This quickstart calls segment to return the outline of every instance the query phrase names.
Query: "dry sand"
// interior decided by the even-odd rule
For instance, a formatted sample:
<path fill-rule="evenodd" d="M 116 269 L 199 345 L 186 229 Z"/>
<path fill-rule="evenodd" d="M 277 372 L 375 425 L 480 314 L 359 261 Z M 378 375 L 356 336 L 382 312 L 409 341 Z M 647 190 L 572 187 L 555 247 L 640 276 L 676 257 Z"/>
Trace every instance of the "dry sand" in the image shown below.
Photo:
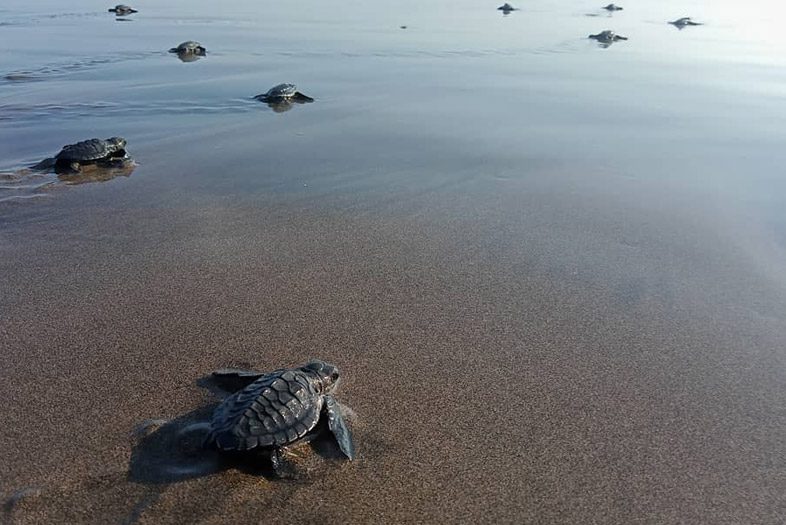
<path fill-rule="evenodd" d="M 781 523 L 786 511 L 786 319 L 786 292 L 763 233 L 733 213 L 724 225 L 710 204 L 648 205 L 643 186 L 616 197 L 594 193 L 574 179 L 559 182 L 484 181 L 491 189 L 472 188 L 371 197 L 273 195 L 252 206 L 235 201 L 158 206 L 106 204 L 123 192 L 123 184 L 65 191 L 49 199 L 2 208 L 0 229 L 0 373 L 0 493 L 6 500 L 2 516 L 10 523 L 334 523 L 357 522 L 662 523 Z M 197 380 L 212 369 L 247 365 L 262 370 L 298 364 L 313 356 L 337 363 L 344 375 L 337 397 L 356 412 L 353 427 L 359 458 L 353 463 L 316 458 L 299 482 L 279 481 L 233 468 L 216 472 L 195 459 L 178 474 L 155 451 L 155 433 L 143 439 L 133 431 L 144 420 L 189 418 L 217 401 Z"/>

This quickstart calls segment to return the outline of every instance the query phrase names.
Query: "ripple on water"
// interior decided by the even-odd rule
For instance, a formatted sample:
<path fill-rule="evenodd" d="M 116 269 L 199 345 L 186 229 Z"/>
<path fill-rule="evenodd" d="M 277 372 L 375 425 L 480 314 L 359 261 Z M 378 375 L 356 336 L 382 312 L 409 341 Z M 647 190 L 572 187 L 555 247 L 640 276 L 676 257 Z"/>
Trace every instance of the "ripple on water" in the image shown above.
<path fill-rule="evenodd" d="M 66 63 L 59 63 L 44 65 L 38 68 L 12 71 L 5 74 L 0 78 L 0 84 L 6 83 L 39 82 L 49 78 L 58 77 L 71 73 L 96 68 L 102 66 L 137 60 L 141 60 L 166 54 L 162 50 L 142 53 L 124 53 L 95 57 L 85 57 Z"/>
<path fill-rule="evenodd" d="M 94 166 L 87 166 L 81 171 L 77 173 L 62 173 L 58 175 L 54 173 L 36 171 L 25 168 L 8 172 L 0 172 L 0 203 L 24 201 L 52 195 L 50 191 L 67 186 L 107 181 L 120 177 L 129 177 L 137 166 L 130 162 L 127 166 L 110 168 Z"/>
<path fill-rule="evenodd" d="M 109 117 L 113 118 L 147 116 L 179 115 L 236 114 L 259 110 L 259 104 L 250 99 L 234 99 L 215 101 L 209 104 L 202 101 L 172 100 L 165 100 L 141 102 L 128 102 L 120 103 L 103 101 L 56 104 L 45 103 L 37 104 L 0 104 L 0 121 L 13 121 L 19 123 L 40 123 L 48 119 L 55 119 Z"/>

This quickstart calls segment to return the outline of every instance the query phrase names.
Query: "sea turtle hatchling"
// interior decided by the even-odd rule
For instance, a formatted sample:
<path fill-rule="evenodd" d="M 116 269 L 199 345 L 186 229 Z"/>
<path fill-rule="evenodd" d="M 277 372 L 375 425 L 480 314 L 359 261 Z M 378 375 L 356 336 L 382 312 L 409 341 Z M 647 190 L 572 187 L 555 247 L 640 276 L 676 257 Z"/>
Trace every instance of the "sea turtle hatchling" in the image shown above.
<path fill-rule="evenodd" d="M 113 8 L 108 9 L 109 12 L 113 12 L 118 16 L 123 16 L 135 13 L 139 12 L 138 11 L 127 5 L 122 4 L 118 4 Z"/>
<path fill-rule="evenodd" d="M 168 52 L 177 54 L 180 59 L 184 61 L 196 60 L 192 57 L 202 57 L 206 55 L 206 48 L 202 46 L 199 42 L 193 41 L 186 41 L 171 49 Z"/>
<path fill-rule="evenodd" d="M 602 8 L 610 12 L 623 10 L 623 8 L 612 3 L 611 3 L 607 5 Z"/>
<path fill-rule="evenodd" d="M 92 165 L 109 168 L 127 166 L 131 161 L 126 151 L 126 140 L 120 137 L 113 137 L 106 139 L 94 138 L 64 146 L 60 152 L 53 158 L 48 158 L 35 165 L 31 169 L 42 170 L 54 169 L 58 173 L 79 172 L 86 166 Z"/>
<path fill-rule="evenodd" d="M 600 33 L 588 36 L 588 38 L 597 40 L 601 44 L 609 45 L 614 42 L 622 40 L 627 40 L 629 38 L 618 35 L 614 32 L 610 30 L 605 30 Z"/>
<path fill-rule="evenodd" d="M 339 372 L 335 366 L 315 359 L 301 367 L 277 370 L 269 373 L 232 370 L 215 371 L 212 376 L 226 383 L 234 383 L 239 390 L 225 399 L 214 411 L 205 444 L 226 452 L 245 453 L 256 451 L 268 452 L 274 469 L 280 476 L 285 472 L 284 453 L 287 447 L 297 442 L 308 440 L 321 418 L 325 417 L 342 453 L 351 460 L 356 456 L 351 435 L 342 415 L 341 409 L 332 394 L 339 380 Z"/>
<path fill-rule="evenodd" d="M 497 10 L 503 11 L 503 14 L 508 14 L 513 11 L 518 9 L 514 7 L 510 4 L 508 3 L 502 4 L 504 5 L 498 7 Z"/>
<path fill-rule="evenodd" d="M 684 27 L 691 26 L 698 26 L 704 24 L 697 22 L 693 21 L 690 17 L 683 17 L 676 20 L 668 22 L 673 25 L 679 29 L 683 29 Z"/>
<path fill-rule="evenodd" d="M 301 104 L 313 102 L 314 99 L 299 92 L 295 84 L 289 83 L 284 83 L 274 86 L 265 93 L 252 97 L 256 100 L 264 102 L 276 112 L 283 112 L 292 108 L 293 104 Z"/>

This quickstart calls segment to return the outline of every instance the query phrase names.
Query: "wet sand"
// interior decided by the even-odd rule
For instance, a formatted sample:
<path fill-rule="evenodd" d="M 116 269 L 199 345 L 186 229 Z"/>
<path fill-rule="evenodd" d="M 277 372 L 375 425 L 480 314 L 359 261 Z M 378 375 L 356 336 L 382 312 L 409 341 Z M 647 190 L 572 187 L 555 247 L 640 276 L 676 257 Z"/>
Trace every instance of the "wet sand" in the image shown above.
<path fill-rule="evenodd" d="M 784 389 L 785 297 L 777 244 L 745 212 L 691 200 L 690 191 L 659 201 L 664 186 L 599 174 L 591 178 L 553 173 L 503 179 L 484 179 L 433 192 L 404 187 L 372 194 L 289 191 L 258 197 L 251 205 L 240 196 L 208 202 L 129 204 L 130 181 L 60 192 L 55 199 L 4 208 L 0 241 L 1 375 L 0 491 L 6 500 L 3 517 L 11 523 L 444 522 L 577 523 L 778 523 L 786 511 L 786 393 Z M 233 469 L 164 482 L 151 458 L 140 457 L 135 427 L 151 418 L 175 419 L 212 405 L 217 398 L 196 383 L 211 369 L 250 365 L 261 370 L 298 364 L 314 356 L 336 363 L 344 374 L 337 398 L 356 412 L 353 427 L 359 458 L 351 463 L 318 458 L 302 482 L 279 481 Z"/>

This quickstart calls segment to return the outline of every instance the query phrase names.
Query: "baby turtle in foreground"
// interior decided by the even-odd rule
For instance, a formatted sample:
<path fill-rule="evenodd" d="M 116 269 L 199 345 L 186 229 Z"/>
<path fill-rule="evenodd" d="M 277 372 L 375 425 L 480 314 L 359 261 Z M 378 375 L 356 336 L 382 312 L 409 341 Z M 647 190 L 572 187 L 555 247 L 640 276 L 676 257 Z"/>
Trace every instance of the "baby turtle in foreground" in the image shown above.
<path fill-rule="evenodd" d="M 514 7 L 510 4 L 506 3 L 496 9 L 499 10 L 503 11 L 503 14 L 508 14 L 513 11 L 518 9 Z"/>
<path fill-rule="evenodd" d="M 676 20 L 668 22 L 669 24 L 673 25 L 679 29 L 682 29 L 687 26 L 698 26 L 704 24 L 697 22 L 693 21 L 690 17 L 683 17 Z"/>
<path fill-rule="evenodd" d="M 127 5 L 119 4 L 107 11 L 115 13 L 118 16 L 123 16 L 139 12 L 135 9 L 134 9 Z"/>
<path fill-rule="evenodd" d="M 206 56 L 206 48 L 202 46 L 199 42 L 193 41 L 187 41 L 180 44 L 176 47 L 169 50 L 169 52 L 177 54 L 179 59 L 184 62 L 191 62 L 196 60 L 200 57 Z"/>
<path fill-rule="evenodd" d="M 38 170 L 47 170 L 53 168 L 58 173 L 79 172 L 86 166 L 94 165 L 98 167 L 117 168 L 127 166 L 131 161 L 126 152 L 126 140 L 120 137 L 112 137 L 104 140 L 95 138 L 64 146 L 60 152 L 54 157 L 45 159 L 31 168 Z"/>
<path fill-rule="evenodd" d="M 267 373 L 232 370 L 217 371 L 212 374 L 217 379 L 241 389 L 224 400 L 216 409 L 213 415 L 206 444 L 227 452 L 246 453 L 259 451 L 268 453 L 276 474 L 282 475 L 286 470 L 284 454 L 287 447 L 299 442 L 308 441 L 321 418 L 326 418 L 329 430 L 334 436 L 342 453 L 351 460 L 356 456 L 351 435 L 338 404 L 331 394 L 337 385 L 339 373 L 336 367 L 322 361 L 314 360 L 298 368 L 282 369 Z"/>
<path fill-rule="evenodd" d="M 314 99 L 303 94 L 298 91 L 295 84 L 287 83 L 283 83 L 273 87 L 265 93 L 254 96 L 255 100 L 261 101 L 267 103 L 275 112 L 283 112 L 289 110 L 295 103 L 300 104 L 313 102 Z"/>
<path fill-rule="evenodd" d="M 623 10 L 623 8 L 612 3 L 603 7 L 603 9 L 604 9 L 611 12 L 616 11 Z"/>
<path fill-rule="evenodd" d="M 627 40 L 629 38 L 618 35 L 612 31 L 606 30 L 594 35 L 589 35 L 588 39 L 589 38 L 597 40 L 598 42 L 607 47 L 612 43 L 618 41 L 623 40 Z"/>

